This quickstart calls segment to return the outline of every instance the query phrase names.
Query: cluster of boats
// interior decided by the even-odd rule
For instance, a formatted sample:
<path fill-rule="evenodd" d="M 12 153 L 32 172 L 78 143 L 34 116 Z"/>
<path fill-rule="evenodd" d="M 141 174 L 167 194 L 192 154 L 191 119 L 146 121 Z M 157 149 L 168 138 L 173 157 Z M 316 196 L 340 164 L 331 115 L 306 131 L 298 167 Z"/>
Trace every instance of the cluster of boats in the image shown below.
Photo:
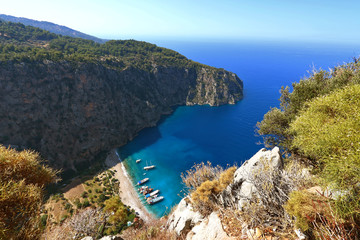
<path fill-rule="evenodd" d="M 148 186 L 142 186 L 138 189 L 141 194 L 143 194 L 147 202 L 147 203 L 151 205 L 156 203 L 159 202 L 164 199 L 164 197 L 159 195 L 160 190 L 155 190 L 152 188 Z M 145 178 L 141 180 L 136 184 L 139 186 L 149 181 L 149 178 Z M 145 170 L 149 170 L 155 168 L 155 165 L 151 165 L 143 168 Z M 136 163 L 138 163 L 142 160 L 137 158 Z"/>
<path fill-rule="evenodd" d="M 155 190 L 152 188 L 148 186 L 143 186 L 138 189 L 141 194 L 143 194 L 148 204 L 153 204 L 158 202 L 164 199 L 164 197 L 159 195 L 160 190 Z"/>

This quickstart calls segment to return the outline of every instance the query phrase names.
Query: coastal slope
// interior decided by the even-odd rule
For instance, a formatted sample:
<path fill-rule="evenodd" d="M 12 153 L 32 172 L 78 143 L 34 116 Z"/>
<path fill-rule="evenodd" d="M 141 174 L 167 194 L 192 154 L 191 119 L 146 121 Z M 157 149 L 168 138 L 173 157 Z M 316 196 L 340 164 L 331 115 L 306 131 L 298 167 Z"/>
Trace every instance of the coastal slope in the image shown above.
<path fill-rule="evenodd" d="M 0 19 L 11 22 L 20 23 L 31 26 L 40 28 L 45 30 L 56 34 L 60 34 L 64 36 L 68 36 L 77 38 L 81 38 L 96 41 L 94 42 L 102 43 L 106 42 L 106 40 L 95 37 L 75 30 L 64 26 L 45 21 L 39 21 L 27 18 L 11 16 L 11 15 L 0 14 Z"/>
<path fill-rule="evenodd" d="M 104 44 L 97 44 L 91 41 L 66 37 L 41 32 L 32 27 L 2 22 L 1 34 L 0 69 L 0 99 L 2 103 L 0 107 L 0 116 L 2 120 L 0 124 L 0 143 L 14 145 L 39 151 L 53 167 L 74 170 L 87 166 L 88 162 L 97 154 L 125 144 L 134 138 L 141 129 L 153 126 L 158 122 L 162 115 L 171 113 L 175 106 L 183 105 L 206 104 L 216 106 L 229 103 L 233 104 L 242 98 L 242 81 L 233 73 L 194 62 L 175 52 L 145 42 L 129 41 L 110 41 Z M 15 28 L 16 35 L 12 36 L 10 30 Z"/>

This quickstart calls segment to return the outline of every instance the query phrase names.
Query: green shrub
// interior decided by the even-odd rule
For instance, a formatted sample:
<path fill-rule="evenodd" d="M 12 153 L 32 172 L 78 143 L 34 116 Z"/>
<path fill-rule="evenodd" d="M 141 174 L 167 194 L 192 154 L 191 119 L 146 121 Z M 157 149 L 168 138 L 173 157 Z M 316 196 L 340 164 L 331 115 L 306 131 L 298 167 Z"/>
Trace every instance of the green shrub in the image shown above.
<path fill-rule="evenodd" d="M 74 202 L 75 206 L 79 209 L 82 208 L 82 205 L 79 199 L 76 199 Z"/>
<path fill-rule="evenodd" d="M 323 197 L 318 194 L 311 193 L 306 190 L 300 191 L 293 191 L 290 195 L 288 201 L 284 207 L 289 214 L 295 217 L 296 220 L 295 225 L 303 231 L 307 231 L 312 226 L 312 222 L 316 220 L 317 214 L 323 214 L 329 212 L 329 208 L 325 206 L 327 206 L 327 200 Z"/>
<path fill-rule="evenodd" d="M 100 203 L 104 202 L 107 198 L 104 194 L 100 194 L 98 199 L 98 203 Z"/>
<path fill-rule="evenodd" d="M 288 131 L 290 123 L 295 120 L 298 115 L 300 110 L 304 108 L 306 103 L 320 96 L 324 96 L 349 85 L 360 84 L 360 63 L 357 59 L 355 62 L 346 64 L 341 66 L 335 67 L 329 71 L 319 70 L 321 71 L 313 71 L 309 77 L 302 79 L 300 82 L 292 84 L 293 90 L 290 94 L 290 87 L 281 87 L 280 108 L 273 108 L 265 115 L 263 120 L 257 124 L 257 130 L 259 134 L 263 136 L 265 144 L 270 147 L 278 146 L 287 151 L 297 151 L 293 149 L 292 140 L 293 135 Z"/>
<path fill-rule="evenodd" d="M 86 191 L 84 191 L 81 195 L 82 198 L 87 198 L 88 195 Z"/>
<path fill-rule="evenodd" d="M 360 127 L 360 85 L 353 85 L 344 88 L 329 95 L 320 97 L 308 103 L 307 108 L 301 111 L 299 116 L 290 126 L 290 130 L 294 136 L 293 146 L 299 149 L 300 152 L 314 159 L 319 163 L 320 175 L 323 181 L 324 186 L 329 188 L 337 193 L 335 208 L 337 212 L 344 220 L 348 220 L 358 224 L 360 223 L 360 199 L 359 195 L 360 187 Z"/>
<path fill-rule="evenodd" d="M 336 190 L 351 190 L 360 183 L 360 151 L 359 153 L 360 145 L 360 85 L 354 85 L 343 89 L 327 96 L 321 97 L 309 103 L 307 109 L 301 112 L 300 116 L 292 123 L 290 129 L 295 136 L 293 145 L 301 150 L 300 151 L 309 156 L 320 161 L 322 165 L 322 176 L 326 183 L 332 188 Z"/>
<path fill-rule="evenodd" d="M 89 206 L 90 206 L 90 204 L 89 200 L 85 199 L 82 204 L 82 207 L 85 208 Z"/>
<path fill-rule="evenodd" d="M 43 230 L 46 226 L 48 217 L 48 216 L 49 215 L 45 214 L 40 217 L 40 223 Z"/>
<path fill-rule="evenodd" d="M 69 211 L 72 207 L 73 206 L 69 203 L 66 203 L 64 207 L 65 209 L 65 210 Z"/>

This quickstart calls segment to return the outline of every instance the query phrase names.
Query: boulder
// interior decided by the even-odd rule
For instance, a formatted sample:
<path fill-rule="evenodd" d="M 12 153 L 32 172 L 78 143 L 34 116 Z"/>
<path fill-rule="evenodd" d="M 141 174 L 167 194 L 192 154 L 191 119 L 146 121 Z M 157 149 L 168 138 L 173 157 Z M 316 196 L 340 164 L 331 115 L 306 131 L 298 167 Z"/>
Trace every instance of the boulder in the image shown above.
<path fill-rule="evenodd" d="M 191 204 L 186 201 L 188 199 L 184 198 L 180 202 L 170 217 L 168 221 L 168 227 L 170 230 L 174 230 L 178 235 L 184 235 L 188 233 L 192 228 L 196 224 L 202 220 L 203 220 L 203 216 L 198 212 L 193 211 Z"/>
<path fill-rule="evenodd" d="M 223 230 L 221 221 L 216 212 L 212 212 L 207 218 L 207 219 L 201 222 L 197 225 L 193 227 L 191 231 L 187 234 L 186 240 L 199 240 L 208 239 L 217 240 L 221 240 L 234 239 L 230 237 L 229 237 L 224 230 Z"/>
<path fill-rule="evenodd" d="M 237 169 L 234 175 L 234 180 L 232 186 L 228 189 L 231 191 L 232 199 L 238 203 L 239 209 L 242 209 L 244 206 L 255 193 L 256 195 L 256 188 L 252 182 L 252 180 L 260 170 L 260 162 L 265 161 L 273 167 L 273 169 L 279 170 L 283 170 L 283 162 L 281 157 L 280 152 L 278 147 L 275 147 L 271 150 L 267 150 L 264 148 L 259 151 L 251 158 L 243 163 L 241 167 Z"/>
<path fill-rule="evenodd" d="M 124 239 L 118 236 L 106 236 L 104 237 L 103 237 L 99 240 L 122 240 Z"/>

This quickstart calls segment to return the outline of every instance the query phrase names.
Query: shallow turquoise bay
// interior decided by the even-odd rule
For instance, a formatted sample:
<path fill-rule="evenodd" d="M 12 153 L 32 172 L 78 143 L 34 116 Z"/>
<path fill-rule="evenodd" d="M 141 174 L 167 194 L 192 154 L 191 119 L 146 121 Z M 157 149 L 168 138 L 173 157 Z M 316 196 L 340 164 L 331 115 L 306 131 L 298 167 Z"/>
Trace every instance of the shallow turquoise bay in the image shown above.
<path fill-rule="evenodd" d="M 184 194 L 180 174 L 190 168 L 195 163 L 210 161 L 214 165 L 218 164 L 224 167 L 235 164 L 239 165 L 264 146 L 256 144 L 262 139 L 255 136 L 255 128 L 256 124 L 270 108 L 278 106 L 279 90 L 282 85 L 289 85 L 307 75 L 306 71 L 313 67 L 326 69 L 344 62 L 349 62 L 353 56 L 359 56 L 360 50 L 358 46 L 285 43 L 258 43 L 254 42 L 222 43 L 159 42 L 158 45 L 173 49 L 193 60 L 216 67 L 220 67 L 236 73 L 244 82 L 244 99 L 234 105 L 227 105 L 219 107 L 197 106 L 176 108 L 172 115 L 164 117 L 156 127 L 145 129 L 132 141 L 117 150 L 134 184 L 138 181 L 146 177 L 150 178 L 148 185 L 161 191 L 161 195 L 165 197 L 163 201 L 148 207 L 149 211 L 160 217 L 170 211 L 173 206 L 177 204 Z M 155 164 L 157 168 L 144 172 L 143 166 Z M 141 163 L 136 164 L 135 159 L 142 159 Z"/>

